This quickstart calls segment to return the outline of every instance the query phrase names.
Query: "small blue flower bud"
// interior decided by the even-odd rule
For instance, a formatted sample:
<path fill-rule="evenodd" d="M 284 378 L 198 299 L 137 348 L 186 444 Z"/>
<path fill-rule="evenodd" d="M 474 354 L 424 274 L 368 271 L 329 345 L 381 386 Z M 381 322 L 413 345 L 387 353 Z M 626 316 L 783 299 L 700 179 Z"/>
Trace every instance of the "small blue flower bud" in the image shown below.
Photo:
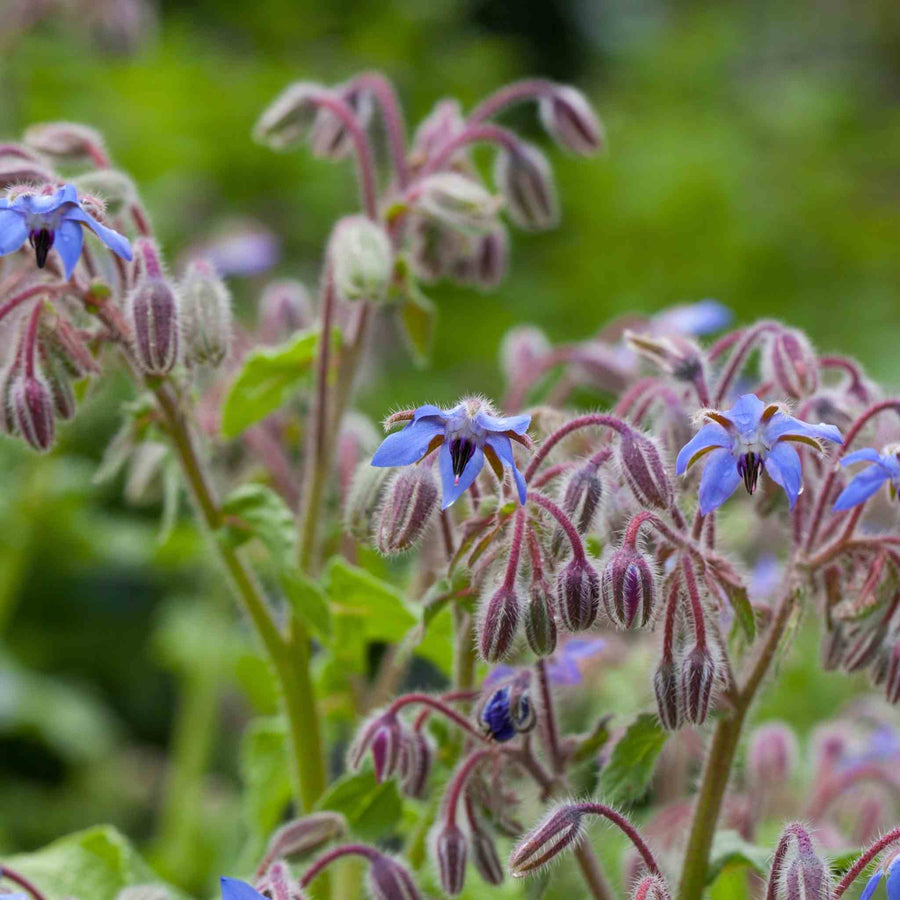
<path fill-rule="evenodd" d="M 231 299 L 227 288 L 212 266 L 202 260 L 197 260 L 190 265 L 181 284 L 181 317 L 186 355 L 194 362 L 216 368 L 225 360 L 230 350 L 232 334 L 232 322 Z"/>
<path fill-rule="evenodd" d="M 516 637 L 519 619 L 519 598 L 514 586 L 501 586 L 487 600 L 479 630 L 479 648 L 482 656 L 487 662 L 494 663 L 498 662 L 508 654 Z"/>
<path fill-rule="evenodd" d="M 545 156 L 534 146 L 520 143 L 516 148 L 502 151 L 497 155 L 495 169 L 495 181 L 505 200 L 511 218 L 516 225 L 527 230 L 548 230 L 558 225 L 559 215 L 558 202 L 551 168 Z"/>
<path fill-rule="evenodd" d="M 518 734 L 531 730 L 535 724 L 535 714 L 527 691 L 512 691 L 508 684 L 491 694 L 480 711 L 479 720 L 487 733 L 496 741 L 502 743 L 510 740 Z"/>
<path fill-rule="evenodd" d="M 437 832 L 434 839 L 433 850 L 434 860 L 439 874 L 439 878 L 442 890 L 451 896 L 455 896 L 461 892 L 464 886 L 468 844 L 466 837 L 457 825 L 444 823 Z"/>
<path fill-rule="evenodd" d="M 385 299 L 393 271 L 393 253 L 389 238 L 382 227 L 363 216 L 351 216 L 343 219 L 337 224 L 330 239 L 329 256 L 332 267 L 335 286 L 338 296 L 345 301 L 368 301 L 378 303 Z"/>
<path fill-rule="evenodd" d="M 599 610 L 600 588 L 600 579 L 596 571 L 586 558 L 574 557 L 560 573 L 557 580 L 558 609 L 565 627 L 571 632 L 585 631 L 591 627 L 596 619 Z"/>

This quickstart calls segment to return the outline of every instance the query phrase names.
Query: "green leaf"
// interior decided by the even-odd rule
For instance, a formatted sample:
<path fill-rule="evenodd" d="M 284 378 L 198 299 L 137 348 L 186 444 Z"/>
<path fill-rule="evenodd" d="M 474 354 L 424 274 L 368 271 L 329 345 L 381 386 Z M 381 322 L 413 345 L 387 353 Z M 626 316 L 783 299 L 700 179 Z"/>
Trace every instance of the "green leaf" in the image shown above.
<path fill-rule="evenodd" d="M 415 285 L 411 285 L 405 292 L 404 299 L 400 309 L 400 317 L 403 327 L 403 332 L 415 363 L 418 367 L 423 368 L 429 363 L 432 348 L 437 316 L 437 310 L 432 301 L 419 291 Z"/>
<path fill-rule="evenodd" d="M 610 759 L 599 775 L 600 794 L 609 802 L 618 803 L 638 801 L 645 794 L 653 774 L 656 762 L 668 736 L 659 723 L 655 714 L 641 713 L 628 727 L 613 749 Z"/>
<path fill-rule="evenodd" d="M 742 629 L 748 641 L 752 644 L 756 635 L 756 627 L 754 611 L 748 595 L 747 589 L 742 585 L 731 584 L 723 582 L 730 602 L 735 613 L 736 621 Z"/>
<path fill-rule="evenodd" d="M 595 724 L 594 729 L 580 740 L 573 754 L 572 759 L 576 764 L 584 762 L 594 757 L 597 753 L 609 740 L 611 736 L 609 725 L 612 717 L 604 714 Z"/>
<path fill-rule="evenodd" d="M 295 524 L 293 515 L 280 496 L 266 486 L 259 484 L 246 484 L 233 491 L 221 506 L 225 523 L 219 530 L 220 538 L 230 546 L 237 547 L 254 537 L 260 539 L 266 546 L 275 562 L 282 568 L 290 567 L 295 541 Z"/>
<path fill-rule="evenodd" d="M 260 347 L 250 352 L 245 359 L 242 368 L 233 382 L 222 406 L 221 431 L 225 438 L 234 438 L 249 426 L 259 421 L 282 406 L 305 380 L 311 369 L 315 358 L 319 337 L 316 331 L 305 331 L 299 333 L 289 341 L 277 347 Z"/>
<path fill-rule="evenodd" d="M 292 787 L 289 774 L 290 766 L 287 731 L 283 720 L 278 717 L 255 719 L 246 731 L 241 744 L 240 767 L 245 790 L 243 798 L 245 819 L 260 848 L 281 821 L 292 796 Z"/>
<path fill-rule="evenodd" d="M 296 568 L 285 568 L 280 573 L 281 586 L 295 614 L 320 637 L 328 639 L 331 634 L 331 616 L 327 597 L 320 586 L 308 578 Z"/>
<path fill-rule="evenodd" d="M 716 832 L 710 857 L 710 864 L 706 883 L 711 883 L 716 880 L 726 867 L 749 867 L 759 874 L 767 874 L 770 855 L 769 849 L 746 842 L 735 830 L 724 830 Z"/>
<path fill-rule="evenodd" d="M 123 836 L 112 826 L 98 826 L 65 837 L 36 852 L 5 858 L 3 864 L 20 872 L 35 883 L 50 900 L 58 900 L 73 896 L 93 900 L 114 900 L 124 888 L 140 885 L 154 885 L 165 889 L 172 900 L 186 896 L 163 882 L 147 865 Z"/>
<path fill-rule="evenodd" d="M 317 807 L 321 810 L 332 810 L 344 815 L 352 832 L 363 840 L 374 841 L 390 835 L 397 827 L 401 819 L 403 806 L 394 781 L 389 780 L 379 785 L 372 771 L 365 771 L 344 776 L 334 782 L 318 802 Z"/>

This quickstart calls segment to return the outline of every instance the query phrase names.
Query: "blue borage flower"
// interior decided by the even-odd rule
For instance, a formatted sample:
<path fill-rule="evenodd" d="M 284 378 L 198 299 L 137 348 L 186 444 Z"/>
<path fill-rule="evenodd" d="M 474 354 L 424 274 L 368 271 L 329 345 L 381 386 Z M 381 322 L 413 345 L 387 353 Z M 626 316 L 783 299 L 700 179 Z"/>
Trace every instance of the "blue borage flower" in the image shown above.
<path fill-rule="evenodd" d="M 480 711 L 479 720 L 484 729 L 495 742 L 507 742 L 520 733 L 528 731 L 535 725 L 535 713 L 527 693 L 521 690 L 512 690 L 510 685 L 505 685 L 492 693 Z"/>
<path fill-rule="evenodd" d="M 896 499 L 900 485 L 900 445 L 889 445 L 879 454 L 874 448 L 865 448 L 849 454 L 840 461 L 845 466 L 864 461 L 872 464 L 855 475 L 836 500 L 833 507 L 836 511 L 849 509 L 869 499 L 886 482 L 892 499 Z"/>
<path fill-rule="evenodd" d="M 404 466 L 419 462 L 434 450 L 440 447 L 438 462 L 442 484 L 442 509 L 448 508 L 471 486 L 487 459 L 501 481 L 503 465 L 512 470 L 521 504 L 526 500 L 526 486 L 523 476 L 516 466 L 511 445 L 512 439 L 528 447 L 531 443 L 525 435 L 530 423 L 530 415 L 498 417 L 487 402 L 479 398 L 467 398 L 448 411 L 430 404 L 421 406 L 412 413 L 405 428 L 386 437 L 372 458 L 372 465 L 382 467 Z M 400 414 L 388 420 L 389 424 L 403 420 Z"/>
<path fill-rule="evenodd" d="M 708 409 L 701 414 L 703 418 L 709 420 L 679 452 L 676 463 L 676 474 L 684 474 L 690 466 L 702 457 L 708 455 L 699 490 L 700 512 L 705 515 L 722 504 L 743 480 L 749 494 L 755 491 L 759 475 L 764 466 L 771 479 L 785 489 L 792 510 L 801 489 L 801 468 L 799 456 L 789 442 L 800 442 L 821 450 L 820 440 L 843 443 L 839 430 L 834 425 L 805 423 L 788 415 L 776 404 L 767 404 L 752 394 L 744 394 L 727 413 Z"/>
<path fill-rule="evenodd" d="M 222 877 L 220 880 L 222 900 L 267 900 L 264 896 L 247 883 L 233 878 Z"/>
<path fill-rule="evenodd" d="M 882 864 L 870 878 L 859 900 L 870 900 L 874 895 L 881 881 L 886 878 L 886 889 L 888 900 L 900 900 L 900 850 L 893 852 Z"/>
<path fill-rule="evenodd" d="M 651 329 L 654 333 L 662 335 L 671 334 L 702 336 L 721 330 L 730 324 L 734 314 L 730 309 L 714 299 L 705 299 L 693 303 L 676 305 L 664 309 L 651 318 Z"/>
<path fill-rule="evenodd" d="M 83 242 L 83 225 L 87 225 L 107 247 L 119 256 L 130 261 L 132 254 L 129 241 L 117 232 L 103 225 L 81 207 L 76 188 L 70 183 L 51 194 L 41 194 L 33 192 L 16 193 L 12 199 L 0 199 L 0 256 L 16 252 L 28 240 L 35 251 L 37 267 L 44 268 L 50 248 L 55 246 L 63 262 L 66 278 L 71 277 L 81 253 Z"/>
<path fill-rule="evenodd" d="M 609 642 L 603 638 L 584 638 L 572 637 L 555 653 L 546 659 L 547 678 L 550 683 L 559 686 L 572 686 L 582 684 L 583 678 L 581 663 L 599 657 Z M 518 670 L 508 665 L 498 665 L 493 668 L 484 680 L 483 686 L 488 687 L 499 682 L 512 678 Z"/>

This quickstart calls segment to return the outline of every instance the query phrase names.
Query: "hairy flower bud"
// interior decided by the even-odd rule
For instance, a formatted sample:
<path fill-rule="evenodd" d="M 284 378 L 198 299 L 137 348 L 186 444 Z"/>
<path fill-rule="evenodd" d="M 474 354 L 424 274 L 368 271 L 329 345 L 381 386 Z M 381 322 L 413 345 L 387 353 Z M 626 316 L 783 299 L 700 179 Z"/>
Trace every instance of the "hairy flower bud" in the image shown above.
<path fill-rule="evenodd" d="M 603 149 L 604 137 L 602 126 L 590 104 L 581 92 L 570 86 L 560 85 L 554 87 L 552 91 L 540 98 L 538 107 L 540 120 L 547 132 L 561 147 L 581 156 L 591 156 Z"/>
<path fill-rule="evenodd" d="M 503 866 L 498 854 L 495 842 L 492 837 L 481 828 L 473 824 L 471 828 L 471 839 L 470 837 L 472 860 L 476 869 L 484 881 L 495 886 L 504 883 L 504 873 Z"/>
<path fill-rule="evenodd" d="M 264 290 L 259 305 L 259 335 L 265 343 L 281 343 L 296 332 L 309 327 L 313 319 L 312 304 L 307 289 L 301 282 L 294 280 L 282 280 L 269 283 Z"/>
<path fill-rule="evenodd" d="M 525 632 L 530 647 L 535 654 L 544 658 L 554 653 L 557 643 L 557 629 L 554 610 L 552 591 L 546 580 L 542 577 L 532 581 L 529 590 L 529 599 L 525 614 Z"/>
<path fill-rule="evenodd" d="M 711 694 L 716 675 L 716 666 L 713 657 L 705 647 L 695 646 L 681 663 L 680 684 L 685 717 L 691 724 L 700 725 L 705 721 L 709 708 Z"/>
<path fill-rule="evenodd" d="M 454 824 L 445 823 L 438 830 L 434 839 L 433 850 L 434 860 L 439 874 L 439 878 L 442 890 L 451 896 L 455 896 L 462 891 L 464 884 L 468 845 L 468 841 L 459 827 Z"/>
<path fill-rule="evenodd" d="M 586 558 L 574 557 L 560 573 L 557 582 L 558 609 L 565 627 L 571 632 L 585 631 L 592 626 L 598 614 L 600 593 L 600 579 L 596 571 Z"/>
<path fill-rule="evenodd" d="M 658 876 L 646 876 L 636 885 L 631 896 L 631 900 L 670 900 L 670 893 L 664 881 Z"/>
<path fill-rule="evenodd" d="M 509 859 L 509 869 L 513 877 L 521 877 L 534 873 L 546 865 L 561 852 L 574 846 L 583 838 L 582 813 L 574 806 L 561 806 L 552 812 L 532 831 L 526 835 L 514 849 Z"/>
<path fill-rule="evenodd" d="M 592 458 L 574 470 L 567 480 L 561 504 L 562 509 L 572 522 L 579 534 L 587 534 L 590 530 L 599 507 L 603 492 L 603 482 L 600 472 L 600 464 Z"/>
<path fill-rule="evenodd" d="M 750 738 L 747 755 L 747 771 L 751 784 L 757 788 L 776 788 L 785 784 L 790 778 L 797 758 L 797 740 L 792 730 L 785 723 L 771 722 L 761 726 L 754 731 Z"/>
<path fill-rule="evenodd" d="M 395 716 L 391 715 L 383 718 L 373 734 L 370 748 L 372 757 L 376 781 L 380 783 L 389 778 L 397 771 L 400 755 L 400 749 L 402 738 L 402 726 Z"/>
<path fill-rule="evenodd" d="M 414 135 L 412 143 L 411 159 L 414 167 L 420 168 L 457 134 L 463 129 L 465 122 L 459 102 L 454 99 L 443 99 L 437 103 L 428 116 L 421 121 Z M 464 151 L 460 150 L 459 155 L 463 155 Z"/>
<path fill-rule="evenodd" d="M 485 605 L 479 633 L 479 648 L 482 656 L 487 662 L 494 663 L 500 661 L 510 650 L 517 633 L 519 618 L 519 598 L 514 585 L 509 587 L 504 585 L 497 589 L 490 597 Z"/>
<path fill-rule="evenodd" d="M 65 122 L 38 123 L 25 130 L 24 142 L 39 152 L 58 160 L 75 161 L 91 159 L 96 163 L 104 154 L 102 137 L 96 130 L 83 125 Z"/>
<path fill-rule="evenodd" d="M 343 218 L 335 227 L 330 240 L 329 253 L 336 291 L 341 299 L 349 302 L 360 301 L 380 302 L 385 299 L 392 275 L 393 265 L 393 253 L 389 238 L 382 227 L 364 216 L 351 216 Z"/>
<path fill-rule="evenodd" d="M 816 356 L 807 338 L 801 331 L 794 329 L 780 329 L 769 344 L 766 362 L 770 373 L 780 391 L 788 397 L 797 400 L 807 397 L 814 393 L 818 386 L 818 364 Z"/>
<path fill-rule="evenodd" d="M 500 365 L 507 384 L 512 385 L 528 377 L 535 367 L 553 348 L 545 333 L 535 326 L 523 325 L 515 327 L 508 331 L 501 342 L 500 353 Z"/>
<path fill-rule="evenodd" d="M 383 554 L 387 556 L 403 553 L 417 544 L 437 507 L 439 488 L 432 467 L 427 464 L 402 468 L 395 476 L 387 489 L 378 522 L 376 541 L 376 548 Z"/>
<path fill-rule="evenodd" d="M 676 731 L 681 725 L 682 719 L 677 670 L 673 661 L 664 658 L 659 664 L 654 675 L 653 685 L 657 703 L 657 710 L 661 725 L 668 731 Z"/>
<path fill-rule="evenodd" d="M 534 146 L 522 143 L 511 149 L 504 150 L 497 155 L 495 169 L 495 181 L 505 199 L 510 216 L 515 224 L 526 230 L 545 230 L 555 227 L 559 219 L 559 211 L 555 184 L 550 166 L 544 155 Z"/>
<path fill-rule="evenodd" d="M 826 863 L 818 856 L 808 840 L 800 842 L 797 855 L 788 868 L 785 878 L 786 897 L 790 900 L 831 900 L 831 882 Z"/>
<path fill-rule="evenodd" d="M 16 432 L 34 449 L 40 452 L 44 452 L 50 449 L 55 439 L 54 407 L 52 395 L 46 384 L 40 377 L 18 374 L 12 380 L 9 390 L 9 400 Z"/>
<path fill-rule="evenodd" d="M 55 176 L 41 161 L 36 155 L 17 145 L 7 145 L 0 146 L 0 189 L 6 189 L 17 185 L 30 184 L 40 184 L 52 181 Z"/>
<path fill-rule="evenodd" d="M 40 352 L 43 373 L 52 398 L 53 405 L 56 416 L 63 420 L 70 420 L 74 417 L 76 410 L 76 400 L 70 375 L 61 361 L 55 356 L 45 353 L 41 347 Z"/>
<path fill-rule="evenodd" d="M 232 335 L 232 320 L 231 301 L 228 289 L 210 264 L 202 260 L 197 260 L 190 265 L 181 285 L 181 319 L 187 354 L 192 360 L 200 364 L 216 367 L 222 363 L 229 353 Z"/>
<path fill-rule="evenodd" d="M 320 85 L 309 82 L 297 82 L 288 86 L 266 109 L 257 122 L 253 133 L 254 139 L 277 151 L 291 150 L 297 147 L 307 138 L 314 123 L 319 108 L 315 98 L 326 92 Z"/>
<path fill-rule="evenodd" d="M 694 382 L 703 374 L 704 366 L 702 351 L 695 342 L 679 335 L 658 336 L 651 333 L 640 333 L 626 331 L 624 336 L 629 346 L 641 356 L 672 376 L 679 381 Z"/>
<path fill-rule="evenodd" d="M 601 581 L 601 588 L 604 607 L 607 615 L 618 627 L 628 629 L 634 624 L 645 628 L 651 617 L 656 603 L 656 582 L 650 561 L 634 546 L 623 545 L 611 555 L 604 568 Z"/>
<path fill-rule="evenodd" d="M 130 308 L 135 340 L 135 352 L 138 362 L 145 371 L 153 375 L 163 375 L 171 371 L 177 359 L 179 344 L 179 326 L 178 305 L 174 292 L 163 277 L 148 277 L 141 280 L 131 295 Z"/>
<path fill-rule="evenodd" d="M 421 798 L 424 794 L 433 761 L 433 750 L 426 736 L 418 730 L 404 733 L 401 748 L 400 768 L 401 780 L 400 787 L 407 796 L 414 798 Z"/>
<path fill-rule="evenodd" d="M 491 194 L 475 180 L 455 172 L 441 172 L 425 178 L 421 183 L 418 207 L 423 214 L 453 230 L 466 234 L 479 235 L 489 233 L 496 225 L 496 216 L 502 205 L 502 199 Z"/>
<path fill-rule="evenodd" d="M 397 861 L 383 854 L 379 854 L 369 867 L 369 887 L 373 900 L 422 900 L 422 896 L 406 868 Z"/>
<path fill-rule="evenodd" d="M 624 477 L 635 496 L 642 505 L 667 510 L 673 504 L 673 490 L 659 449 L 651 439 L 636 431 L 628 430 L 621 438 L 619 444 L 619 459 Z"/>
<path fill-rule="evenodd" d="M 471 249 L 456 263 L 455 274 L 462 283 L 470 283 L 481 289 L 490 290 L 496 287 L 502 280 L 507 270 L 509 249 L 506 229 L 499 224 L 486 234 L 471 241 Z"/>
<path fill-rule="evenodd" d="M 321 106 L 315 115 L 309 139 L 313 155 L 320 159 L 337 160 L 345 158 L 354 152 L 355 146 L 352 137 L 343 120 L 330 110 Z M 337 93 L 354 114 L 360 126 L 365 130 L 371 119 L 374 106 L 371 93 L 357 86 L 349 85 L 336 88 Z"/>
<path fill-rule="evenodd" d="M 303 855 L 312 852 L 342 834 L 346 829 L 346 823 L 343 816 L 335 812 L 324 811 L 313 813 L 288 822 L 275 831 L 269 841 L 264 862 L 265 864 L 277 858 Z"/>
<path fill-rule="evenodd" d="M 274 900 L 304 900 L 305 895 L 301 891 L 299 886 L 293 877 L 289 866 L 283 860 L 277 860 L 268 865 L 263 875 L 255 882 L 255 890 L 264 897 Z M 228 896 L 223 889 L 223 900 L 229 900 Z"/>
<path fill-rule="evenodd" d="M 344 521 L 346 530 L 356 539 L 366 543 L 374 541 L 375 526 L 380 524 L 380 517 L 377 511 L 381 506 L 395 473 L 390 468 L 374 467 L 367 460 L 358 466 L 352 480 L 345 505 Z"/>

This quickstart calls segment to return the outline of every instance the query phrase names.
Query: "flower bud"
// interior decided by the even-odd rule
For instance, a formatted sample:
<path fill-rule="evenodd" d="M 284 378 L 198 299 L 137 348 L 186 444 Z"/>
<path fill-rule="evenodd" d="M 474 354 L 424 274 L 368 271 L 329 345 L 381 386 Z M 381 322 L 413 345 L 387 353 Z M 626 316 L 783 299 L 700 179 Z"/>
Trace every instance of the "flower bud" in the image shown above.
<path fill-rule="evenodd" d="M 433 750 L 427 738 L 419 731 L 404 733 L 401 748 L 400 770 L 401 776 L 401 789 L 408 796 L 414 798 L 421 798 L 424 794 L 433 761 Z"/>
<path fill-rule="evenodd" d="M 371 466 L 367 460 L 358 466 L 352 480 L 345 505 L 344 518 L 345 528 L 353 537 L 362 542 L 367 543 L 374 541 L 375 524 L 381 524 L 377 511 L 381 505 L 395 474 L 391 469 Z"/>
<path fill-rule="evenodd" d="M 37 156 L 16 145 L 5 144 L 0 147 L 0 189 L 6 189 L 17 185 L 32 184 L 41 184 L 53 181 L 55 176 L 49 169 L 45 167 Z"/>
<path fill-rule="evenodd" d="M 591 156 L 603 149 L 604 137 L 602 126 L 590 104 L 581 92 L 570 86 L 555 86 L 551 92 L 540 98 L 538 109 L 541 122 L 548 133 L 561 147 L 581 156 Z"/>
<path fill-rule="evenodd" d="M 485 605 L 479 633 L 479 648 L 482 656 L 487 662 L 496 663 L 506 656 L 511 648 L 517 632 L 519 617 L 519 599 L 514 586 L 502 586 L 494 592 Z"/>
<path fill-rule="evenodd" d="M 638 627 L 645 627 L 649 622 L 655 607 L 656 595 L 655 577 L 650 562 L 635 546 L 624 545 L 612 554 L 604 568 L 601 581 L 602 598 L 607 616 L 619 627 L 627 629 L 636 623 Z"/>
<path fill-rule="evenodd" d="M 415 133 L 412 143 L 411 159 L 415 167 L 420 167 L 435 155 L 435 153 L 463 129 L 465 122 L 459 102 L 454 99 L 445 99 L 438 102 L 426 118 L 421 121 Z M 460 149 L 459 156 L 463 155 L 465 151 Z"/>
<path fill-rule="evenodd" d="M 463 234 L 481 235 L 490 232 L 496 225 L 496 216 L 502 205 L 501 198 L 491 195 L 483 186 L 473 179 L 454 172 L 441 172 L 425 178 L 421 183 L 418 207 L 423 213 L 435 221 Z"/>
<path fill-rule="evenodd" d="M 478 872 L 484 881 L 495 886 L 504 883 L 504 872 L 502 863 L 499 857 L 495 843 L 491 836 L 482 829 L 473 824 L 471 828 L 471 842 L 472 860 Z"/>
<path fill-rule="evenodd" d="M 469 236 L 448 228 L 440 222 L 426 216 L 418 215 L 411 218 L 410 227 L 410 257 L 413 269 L 418 278 L 430 284 L 444 277 L 460 277 L 460 268 L 464 263 L 469 244 Z"/>
<path fill-rule="evenodd" d="M 511 740 L 516 734 L 528 732 L 535 726 L 536 718 L 527 689 L 512 690 L 511 685 L 507 684 L 493 692 L 488 698 L 479 712 L 479 722 L 494 741 L 501 743 Z"/>
<path fill-rule="evenodd" d="M 187 354 L 194 362 L 213 367 L 219 366 L 229 354 L 232 335 L 232 316 L 230 295 L 223 281 L 206 261 L 198 260 L 190 265 L 181 286 L 181 319 Z"/>
<path fill-rule="evenodd" d="M 43 348 L 39 350 L 41 358 L 41 367 L 51 394 L 55 415 L 63 420 L 70 420 L 74 417 L 76 410 L 76 401 L 71 379 L 63 364 L 57 357 L 43 352 Z"/>
<path fill-rule="evenodd" d="M 324 811 L 313 813 L 288 822 L 275 831 L 269 841 L 265 859 L 265 863 L 280 857 L 287 857 L 308 854 L 344 833 L 347 825 L 342 815 L 334 812 Z"/>
<path fill-rule="evenodd" d="M 712 688 L 716 675 L 716 665 L 708 649 L 696 645 L 681 663 L 680 682 L 685 717 L 692 725 L 702 725 L 708 713 Z"/>
<path fill-rule="evenodd" d="M 269 865 L 261 878 L 257 880 L 254 887 L 259 894 L 272 900 L 304 900 L 304 895 L 293 877 L 288 865 L 283 860 L 276 860 Z M 229 899 L 223 890 L 223 900 Z"/>
<path fill-rule="evenodd" d="M 500 352 L 500 364 L 507 384 L 513 385 L 520 381 L 529 377 L 535 366 L 551 351 L 552 347 L 544 332 L 535 326 L 525 325 L 515 327 L 507 332 L 501 343 Z"/>
<path fill-rule="evenodd" d="M 313 319 L 312 305 L 307 289 L 301 282 L 293 280 L 282 280 L 269 283 L 263 292 L 259 306 L 259 333 L 262 340 L 269 344 L 281 343 L 298 331 L 309 327 Z"/>
<path fill-rule="evenodd" d="M 810 846 L 801 850 L 788 868 L 785 878 L 785 884 L 787 900 L 831 900 L 831 888 L 830 879 L 825 864 L 816 854 Z"/>
<path fill-rule="evenodd" d="M 662 727 L 668 731 L 676 731 L 681 725 L 681 706 L 679 700 L 679 689 L 677 672 L 674 662 L 670 659 L 663 658 L 656 670 L 653 683 L 657 704 L 658 714 Z"/>
<path fill-rule="evenodd" d="M 313 125 L 319 108 L 314 98 L 321 95 L 326 91 L 320 85 L 309 82 L 297 82 L 288 86 L 267 108 L 257 122 L 253 133 L 254 139 L 277 151 L 291 150 L 299 146 L 307 137 Z"/>
<path fill-rule="evenodd" d="M 816 356 L 807 338 L 801 331 L 794 329 L 780 329 L 769 344 L 767 358 L 768 369 L 779 390 L 788 397 L 795 400 L 804 398 L 814 393 L 818 386 L 818 364 Z"/>
<path fill-rule="evenodd" d="M 464 834 L 458 826 L 449 823 L 443 825 L 437 833 L 434 842 L 433 852 L 442 890 L 451 896 L 455 896 L 461 892 L 464 885 L 468 843 Z"/>
<path fill-rule="evenodd" d="M 456 277 L 463 283 L 470 283 L 481 289 L 490 290 L 498 286 L 507 271 L 509 250 L 507 230 L 500 224 L 487 233 L 473 240 L 470 251 L 457 263 Z"/>
<path fill-rule="evenodd" d="M 343 219 L 335 226 L 330 242 L 329 253 L 337 295 L 343 300 L 380 302 L 385 299 L 392 275 L 393 265 L 393 253 L 389 238 L 382 227 L 363 216 L 350 216 Z"/>
<path fill-rule="evenodd" d="M 773 722 L 764 724 L 755 730 L 751 736 L 747 756 L 747 771 L 751 785 L 758 788 L 780 787 L 790 779 L 797 758 L 797 742 L 793 731 L 785 723 Z"/>
<path fill-rule="evenodd" d="M 402 726 L 394 715 L 384 716 L 374 733 L 370 746 L 376 780 L 379 784 L 394 774 L 398 767 L 402 737 Z"/>
<path fill-rule="evenodd" d="M 632 895 L 632 900 L 670 900 L 670 894 L 664 881 L 659 876 L 646 876 L 637 884 Z"/>
<path fill-rule="evenodd" d="M 619 459 L 624 477 L 635 496 L 642 505 L 666 510 L 670 508 L 673 502 L 673 490 L 661 454 L 657 446 L 651 439 L 640 433 L 629 429 L 621 438 L 619 444 Z"/>
<path fill-rule="evenodd" d="M 600 473 L 600 464 L 593 460 L 588 460 L 571 474 L 567 481 L 561 507 L 572 522 L 579 534 L 583 535 L 589 532 L 603 495 L 603 483 Z"/>
<path fill-rule="evenodd" d="M 574 557 L 558 576 L 557 587 L 558 609 L 565 627 L 571 632 L 586 631 L 594 623 L 599 609 L 600 581 L 598 574 L 585 557 Z"/>
<path fill-rule="evenodd" d="M 9 400 L 16 432 L 34 449 L 40 452 L 49 450 L 55 439 L 54 407 L 52 395 L 45 382 L 40 377 L 19 374 L 12 379 L 9 390 Z"/>
<path fill-rule="evenodd" d="M 540 578 L 532 581 L 529 591 L 529 600 L 525 614 L 525 632 L 530 647 L 535 654 L 541 657 L 549 656 L 555 651 L 557 643 L 557 628 L 555 618 L 551 588 L 544 579 Z"/>
<path fill-rule="evenodd" d="M 559 218 L 558 202 L 551 168 L 544 155 L 534 146 L 522 143 L 513 149 L 505 150 L 498 154 L 495 167 L 495 181 L 505 199 L 510 216 L 515 224 L 526 230 L 545 230 L 555 227 Z"/>
<path fill-rule="evenodd" d="M 179 327 L 178 306 L 175 295 L 166 280 L 161 277 L 148 277 L 141 280 L 131 295 L 130 302 L 131 315 L 135 338 L 135 352 L 139 363 L 144 370 L 153 375 L 164 375 L 174 367 L 178 355 L 179 339 Z"/>
<path fill-rule="evenodd" d="M 352 137 L 343 120 L 330 110 L 320 106 L 314 118 L 310 135 L 310 145 L 313 155 L 318 158 L 336 161 L 345 158 L 354 152 L 355 146 Z M 373 100 L 370 92 L 353 85 L 336 88 L 341 98 L 354 114 L 359 124 L 363 129 L 367 128 L 373 114 Z"/>
<path fill-rule="evenodd" d="M 641 356 L 680 381 L 691 383 L 696 381 L 703 374 L 704 366 L 702 351 L 695 342 L 679 335 L 659 336 L 649 333 L 637 333 L 627 330 L 624 335 L 628 345 Z"/>
<path fill-rule="evenodd" d="M 16 422 L 12 400 L 12 388 L 19 375 L 19 368 L 15 365 L 11 365 L 3 371 L 0 381 L 0 409 L 1 414 L 0 423 L 3 432 L 9 435 L 15 435 L 17 430 Z"/>
<path fill-rule="evenodd" d="M 386 491 L 378 523 L 376 545 L 379 552 L 386 556 L 401 554 L 415 546 L 422 536 L 437 506 L 439 490 L 432 466 L 426 464 L 402 468 L 395 476 Z"/>
<path fill-rule="evenodd" d="M 562 806 L 554 811 L 519 843 L 512 853 L 509 862 L 509 869 L 513 877 L 521 877 L 534 873 L 547 864 L 561 852 L 575 846 L 583 837 L 582 812 L 573 806 Z"/>
<path fill-rule="evenodd" d="M 103 139 L 97 131 L 83 125 L 65 122 L 38 123 L 25 130 L 24 142 L 39 152 L 58 160 L 73 161 L 92 159 L 97 160 L 98 154 L 103 155 Z"/>
<path fill-rule="evenodd" d="M 422 896 L 406 868 L 398 862 L 383 854 L 379 854 L 369 867 L 369 887 L 373 900 L 422 900 Z"/>

